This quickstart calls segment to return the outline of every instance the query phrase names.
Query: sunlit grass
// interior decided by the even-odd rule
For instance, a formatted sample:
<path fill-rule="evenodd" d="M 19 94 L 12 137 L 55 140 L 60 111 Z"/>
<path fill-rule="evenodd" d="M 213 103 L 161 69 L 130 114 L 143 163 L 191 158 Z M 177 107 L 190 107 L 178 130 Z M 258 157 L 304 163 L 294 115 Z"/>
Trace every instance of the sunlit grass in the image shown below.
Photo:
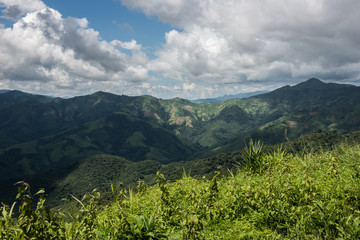
<path fill-rule="evenodd" d="M 211 179 L 196 179 L 191 177 L 189 173 L 183 172 L 181 179 L 169 183 L 159 171 L 157 175 L 157 185 L 147 186 L 140 180 L 137 191 L 112 186 L 114 200 L 106 204 L 102 204 L 100 192 L 95 191 L 81 199 L 75 198 L 80 210 L 69 214 L 67 211 L 49 213 L 42 196 L 38 205 L 31 208 L 32 196 L 24 183 L 20 188 L 16 206 L 20 206 L 20 215 L 14 215 L 15 208 L 4 206 L 0 224 L 0 239 L 24 239 L 42 236 L 55 239 L 260 239 L 359 239 L 360 232 L 360 146 L 341 145 L 331 151 L 310 152 L 302 155 L 288 154 L 280 148 L 265 154 L 255 152 L 262 147 L 261 143 L 250 143 L 245 154 L 252 156 L 261 156 L 261 166 L 254 160 L 254 167 L 241 167 L 237 172 L 224 177 L 217 174 Z"/>

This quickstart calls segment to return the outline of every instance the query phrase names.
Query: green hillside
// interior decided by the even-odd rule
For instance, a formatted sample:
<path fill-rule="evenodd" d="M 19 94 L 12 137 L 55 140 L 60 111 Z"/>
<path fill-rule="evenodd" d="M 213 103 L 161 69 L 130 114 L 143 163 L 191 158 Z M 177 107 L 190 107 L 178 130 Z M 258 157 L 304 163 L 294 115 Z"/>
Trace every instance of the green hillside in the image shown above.
<path fill-rule="evenodd" d="M 167 177 L 173 179 L 179 176 L 182 168 L 189 169 L 197 174 L 212 174 L 215 165 L 231 168 L 234 164 L 233 159 L 240 159 L 236 156 L 220 158 L 243 148 L 250 138 L 272 145 L 294 140 L 305 134 L 320 130 L 325 131 L 337 131 L 340 135 L 360 130 L 360 88 L 355 86 L 322 82 L 316 79 L 309 80 L 294 86 L 286 86 L 271 92 L 244 99 L 233 99 L 222 102 L 196 104 L 190 101 L 177 98 L 166 100 L 148 96 L 130 97 L 101 92 L 69 99 L 52 98 L 13 91 L 0 94 L 0 183 L 3 194 L 0 199 L 5 199 L 10 195 L 6 186 L 24 178 L 28 179 L 37 186 L 44 182 L 49 186 L 52 192 L 63 183 L 68 175 L 78 176 L 87 175 L 86 171 L 75 172 L 76 168 L 90 163 L 97 167 L 102 166 L 98 156 L 112 156 L 113 162 L 117 159 L 126 159 L 127 165 L 133 167 L 152 160 L 154 165 L 166 170 Z M 127 184 L 131 185 L 139 177 L 135 171 L 127 170 L 134 176 Z M 66 189 L 76 192 L 79 187 L 74 185 Z M 115 173 L 107 172 L 109 176 Z M 54 175 L 54 180 L 48 180 Z"/>
<path fill-rule="evenodd" d="M 180 139 L 197 144 L 203 147 L 212 147 L 247 131 L 252 131 L 258 127 L 265 128 L 267 124 L 284 125 L 290 125 L 294 128 L 300 128 L 296 131 L 301 133 L 313 131 L 316 126 L 306 127 L 307 118 L 301 118 L 313 112 L 324 119 L 317 119 L 319 127 L 326 129 L 334 129 L 346 132 L 359 129 L 360 121 L 358 117 L 360 102 L 360 88 L 355 86 L 338 84 L 327 84 L 315 79 L 311 79 L 305 82 L 292 87 L 287 86 L 268 93 L 245 99 L 234 99 L 223 102 L 196 104 L 186 100 L 177 98 L 168 100 L 157 99 L 150 96 L 132 97 L 115 95 L 110 93 L 98 92 L 91 95 L 68 99 L 36 100 L 40 96 L 32 97 L 32 101 L 16 101 L 18 92 L 10 92 L 0 95 L 5 99 L 3 102 L 4 106 L 0 108 L 0 148 L 8 147 L 12 145 L 56 134 L 83 124 L 119 112 L 124 113 L 136 118 L 155 123 L 175 134 Z M 304 121 L 304 126 L 292 126 Z M 293 137 L 299 136 L 296 132 Z M 345 115 L 348 119 L 343 119 Z"/>
<path fill-rule="evenodd" d="M 0 90 L 0 108 L 5 107 L 10 105 L 14 105 L 27 102 L 35 101 L 37 102 L 48 103 L 56 100 L 55 98 L 47 97 L 48 96 L 37 95 L 26 93 L 20 91 L 14 90 Z"/>
<path fill-rule="evenodd" d="M 110 185 L 112 183 L 117 184 L 121 182 L 123 187 L 136 187 L 139 179 L 150 185 L 155 184 L 156 172 L 160 170 L 164 174 L 166 178 L 173 181 L 180 178 L 184 171 L 199 179 L 203 177 L 211 179 L 216 171 L 220 171 L 221 175 L 228 175 L 230 171 L 234 171 L 243 161 L 242 155 L 244 150 L 222 153 L 208 157 L 189 161 L 184 161 L 174 162 L 167 164 L 161 164 L 157 161 L 149 160 L 134 162 L 121 157 L 107 154 L 99 154 L 88 157 L 80 161 L 73 165 L 48 171 L 44 173 L 30 176 L 25 180 L 37 189 L 43 187 L 47 189 L 48 199 L 52 207 L 63 203 L 61 199 L 70 195 L 81 196 L 91 191 L 95 188 L 103 192 L 111 192 Z M 306 154 L 310 152 L 316 152 L 334 149 L 344 143 L 352 145 L 360 144 L 360 132 L 354 132 L 344 135 L 338 132 L 332 131 L 317 131 L 302 136 L 292 141 L 273 146 L 268 146 L 263 150 L 270 152 L 280 146 L 289 153 L 296 154 Z M 16 195 L 16 190 L 12 186 L 17 179 L 0 181 L 0 187 L 2 191 L 1 201 L 11 204 Z"/>
<path fill-rule="evenodd" d="M 59 210 L 49 213 L 42 190 L 37 194 L 40 198 L 35 210 L 31 210 L 32 198 L 29 187 L 24 183 L 19 183 L 18 202 L 14 209 L 4 205 L 0 222 L 0 238 L 5 239 L 41 238 L 46 239 L 195 239 L 358 239 L 360 235 L 360 200 L 360 170 L 359 165 L 360 145 L 351 146 L 342 144 L 329 151 L 312 152 L 304 155 L 289 154 L 280 150 L 267 154 L 260 151 L 249 151 L 252 145 L 248 148 L 247 163 L 244 167 L 234 171 L 225 177 L 216 174 L 210 179 L 205 178 L 199 179 L 190 177 L 188 173 L 184 173 L 181 179 L 169 182 L 159 171 L 156 176 L 156 185 L 148 186 L 140 181 L 137 187 L 137 193 L 130 189 L 123 188 L 119 185 L 113 185 L 113 200 L 105 200 L 100 193 L 96 189 L 82 198 L 74 197 L 72 202 L 77 203 L 79 210 Z M 145 179 L 151 171 L 140 168 Z M 16 219 L 11 218 L 19 207 L 20 213 Z M 109 158 L 104 162 L 105 166 L 113 163 Z M 259 159 L 258 164 L 249 159 Z M 127 165 L 123 160 L 119 165 Z"/>
<path fill-rule="evenodd" d="M 105 153 L 124 157 L 133 161 L 150 160 L 155 160 L 161 163 L 167 163 L 173 161 L 185 160 L 192 154 L 193 150 L 191 146 L 185 144 L 179 139 L 168 131 L 158 126 L 142 120 L 133 118 L 127 115 L 115 113 L 95 121 L 85 123 L 81 126 L 64 131 L 55 135 L 24 143 L 0 150 L 0 163 L 5 171 L 1 174 L 0 179 L 15 178 L 43 172 L 53 169 L 65 167 L 85 158 L 96 154 Z"/>

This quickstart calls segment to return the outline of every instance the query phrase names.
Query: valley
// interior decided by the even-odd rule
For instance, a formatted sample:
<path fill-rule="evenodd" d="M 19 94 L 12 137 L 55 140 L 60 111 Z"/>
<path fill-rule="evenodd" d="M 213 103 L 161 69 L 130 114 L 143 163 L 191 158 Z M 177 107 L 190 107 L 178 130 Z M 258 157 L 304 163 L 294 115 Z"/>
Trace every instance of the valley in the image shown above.
<path fill-rule="evenodd" d="M 58 203 L 61 195 L 72 194 L 80 195 L 92 188 L 105 188 L 111 182 L 122 182 L 127 186 L 135 186 L 139 178 L 150 184 L 155 183 L 155 173 L 160 169 L 171 179 L 178 177 L 183 167 L 197 175 L 209 175 L 216 170 L 217 166 L 222 166 L 225 170 L 242 161 L 240 151 L 250 139 L 259 140 L 268 145 L 274 145 L 294 140 L 306 134 L 316 131 L 335 131 L 341 135 L 359 131 L 360 123 L 360 88 L 352 85 L 325 83 L 313 78 L 294 86 L 285 86 L 274 91 L 242 99 L 236 98 L 221 102 L 209 103 L 195 103 L 184 99 L 176 98 L 167 100 L 146 96 L 131 97 L 99 92 L 89 95 L 65 99 L 34 95 L 17 91 L 8 91 L 0 94 L 0 184 L 2 191 L 1 201 L 9 201 L 14 195 L 13 183 L 24 179 L 36 187 L 45 187 L 54 203 Z"/>

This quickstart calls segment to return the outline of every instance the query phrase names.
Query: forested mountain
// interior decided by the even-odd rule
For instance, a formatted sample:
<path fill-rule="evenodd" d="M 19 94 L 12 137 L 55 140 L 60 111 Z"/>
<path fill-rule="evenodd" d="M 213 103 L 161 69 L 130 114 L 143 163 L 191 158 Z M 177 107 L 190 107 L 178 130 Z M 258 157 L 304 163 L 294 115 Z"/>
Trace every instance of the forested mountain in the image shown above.
<path fill-rule="evenodd" d="M 102 161 L 111 163 L 120 159 L 130 166 L 140 166 L 145 163 L 155 169 L 181 161 L 187 161 L 191 165 L 195 159 L 209 159 L 216 154 L 240 150 L 249 139 L 260 140 L 267 144 L 276 144 L 296 138 L 304 134 L 318 130 L 331 131 L 335 130 L 340 134 L 360 130 L 360 87 L 349 85 L 330 83 L 325 83 L 317 79 L 311 79 L 294 86 L 285 86 L 274 91 L 244 99 L 233 99 L 222 102 L 197 104 L 187 100 L 176 98 L 167 100 L 146 96 L 133 97 L 116 95 L 100 91 L 90 95 L 65 99 L 34 95 L 17 91 L 10 91 L 0 94 L 0 176 L 2 186 L 20 179 L 46 179 L 59 173 L 59 179 L 64 179 L 79 168 L 83 176 L 85 169 L 91 169 L 91 163 L 97 163 L 96 168 Z M 197 168 L 204 168 L 208 165 L 214 166 L 211 160 L 204 160 Z M 120 165 L 116 171 L 126 171 Z M 235 157 L 240 162 L 242 157 Z M 54 182 L 53 189 L 58 185 Z M 214 161 L 222 165 L 218 160 Z"/>
<path fill-rule="evenodd" d="M 191 100 L 192 102 L 197 103 L 212 103 L 221 102 L 233 99 L 242 99 L 247 98 L 261 94 L 267 93 L 269 91 L 256 91 L 254 92 L 242 93 L 231 95 L 225 95 L 221 97 L 212 98 L 200 99 Z"/>

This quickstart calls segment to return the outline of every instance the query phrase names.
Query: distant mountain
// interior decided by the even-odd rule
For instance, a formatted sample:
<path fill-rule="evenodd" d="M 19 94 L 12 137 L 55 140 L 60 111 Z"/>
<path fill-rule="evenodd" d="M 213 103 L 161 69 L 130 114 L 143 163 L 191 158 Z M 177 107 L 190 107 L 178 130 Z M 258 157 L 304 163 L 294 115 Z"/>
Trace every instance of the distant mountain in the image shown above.
<path fill-rule="evenodd" d="M 40 95 L 36 95 L 22 92 L 21 91 L 13 90 L 3 90 L 3 91 L 0 95 L 0 108 L 15 104 L 23 103 L 28 102 L 34 101 L 38 102 L 47 103 L 54 100 L 54 98 L 49 97 Z"/>
<path fill-rule="evenodd" d="M 359 104 L 360 100 L 359 95 L 360 87 L 344 84 L 329 83 L 325 83 L 317 79 L 313 78 L 303 82 L 291 87 L 287 86 L 283 87 L 269 93 L 258 96 L 261 99 L 273 102 L 271 103 L 279 106 L 283 106 L 287 108 L 291 111 L 295 109 L 317 106 L 328 107 L 340 106 L 341 107 L 346 107 L 346 104 Z"/>
<path fill-rule="evenodd" d="M 358 131 L 360 127 L 360 87 L 345 84 L 325 83 L 317 79 L 311 79 L 291 87 L 286 86 L 265 94 L 259 95 L 244 101 L 246 106 L 250 106 L 255 104 L 264 106 L 260 112 L 266 121 L 243 131 L 235 137 L 213 146 L 212 150 L 208 150 L 205 154 L 214 154 L 219 152 L 235 150 L 244 145 L 244 139 L 252 138 L 261 140 L 268 144 L 274 144 L 296 138 L 303 134 L 318 130 L 336 130 L 342 133 L 348 133 L 354 131 Z"/>
<path fill-rule="evenodd" d="M 292 87 L 286 86 L 271 92 L 244 99 L 232 99 L 224 102 L 195 104 L 189 101 L 177 98 L 169 100 L 156 99 L 150 96 L 131 97 L 114 95 L 109 93 L 98 92 L 91 95 L 65 99 L 52 98 L 13 91 L 0 95 L 0 148 L 8 147 L 12 145 L 21 143 L 52 135 L 83 124 L 109 115 L 115 112 L 125 113 L 135 118 L 150 122 L 168 130 L 184 141 L 195 143 L 202 147 L 214 146 L 243 132 L 277 120 L 282 122 L 280 118 L 299 110 L 317 107 L 330 109 L 339 108 L 333 113 L 338 116 L 337 112 L 356 113 L 355 108 L 360 103 L 359 92 L 359 87 L 349 85 L 324 83 L 316 79 L 311 79 Z M 346 131 L 346 123 L 341 130 Z M 356 126 L 356 122 L 347 124 Z"/>
<path fill-rule="evenodd" d="M 221 102 L 233 99 L 242 99 L 254 96 L 261 94 L 267 93 L 269 91 L 256 91 L 254 92 L 242 93 L 231 95 L 225 95 L 221 97 L 214 98 L 198 99 L 194 100 L 190 100 L 191 102 L 196 103 L 212 103 Z"/>
<path fill-rule="evenodd" d="M 169 131 L 165 129 L 145 121 L 131 117 L 125 114 L 114 113 L 110 115 L 65 131 L 60 133 L 28 142 L 18 144 L 0 151 L 0 165 L 4 167 L 3 169 L 9 169 L 0 175 L 0 179 L 14 178 L 47 171 L 52 169 L 64 167 L 92 155 L 105 153 L 124 157 L 133 161 L 138 161 L 151 159 L 156 160 L 161 163 L 168 163 L 173 161 L 186 160 L 193 152 L 191 145 L 187 145 Z"/>
<path fill-rule="evenodd" d="M 330 89 L 334 89 L 350 87 L 350 88 L 355 86 L 347 84 L 328 83 L 325 83 L 320 80 L 315 78 L 312 78 L 304 82 L 298 84 L 294 86 L 294 88 L 299 89 L 308 89 L 317 90 Z"/>
<path fill-rule="evenodd" d="M 146 96 L 131 97 L 99 92 L 89 95 L 65 99 L 34 95 L 17 91 L 10 91 L 0 95 L 0 178 L 3 182 L 36 177 L 44 179 L 51 171 L 61 170 L 63 179 L 73 171 L 73 167 L 95 156 L 111 156 L 123 158 L 130 162 L 154 161 L 160 164 L 173 164 L 183 161 L 189 161 L 199 158 L 207 159 L 215 154 L 240 150 L 249 138 L 263 141 L 267 144 L 275 144 L 294 139 L 304 134 L 318 130 L 329 131 L 335 130 L 342 134 L 360 130 L 360 87 L 349 85 L 330 83 L 325 83 L 317 79 L 310 79 L 294 86 L 285 86 L 276 90 L 243 99 L 231 99 L 226 101 L 211 103 L 196 103 L 178 98 L 167 100 Z"/>
<path fill-rule="evenodd" d="M 12 90 L 0 89 L 0 94 L 6 93 L 7 92 Z"/>

